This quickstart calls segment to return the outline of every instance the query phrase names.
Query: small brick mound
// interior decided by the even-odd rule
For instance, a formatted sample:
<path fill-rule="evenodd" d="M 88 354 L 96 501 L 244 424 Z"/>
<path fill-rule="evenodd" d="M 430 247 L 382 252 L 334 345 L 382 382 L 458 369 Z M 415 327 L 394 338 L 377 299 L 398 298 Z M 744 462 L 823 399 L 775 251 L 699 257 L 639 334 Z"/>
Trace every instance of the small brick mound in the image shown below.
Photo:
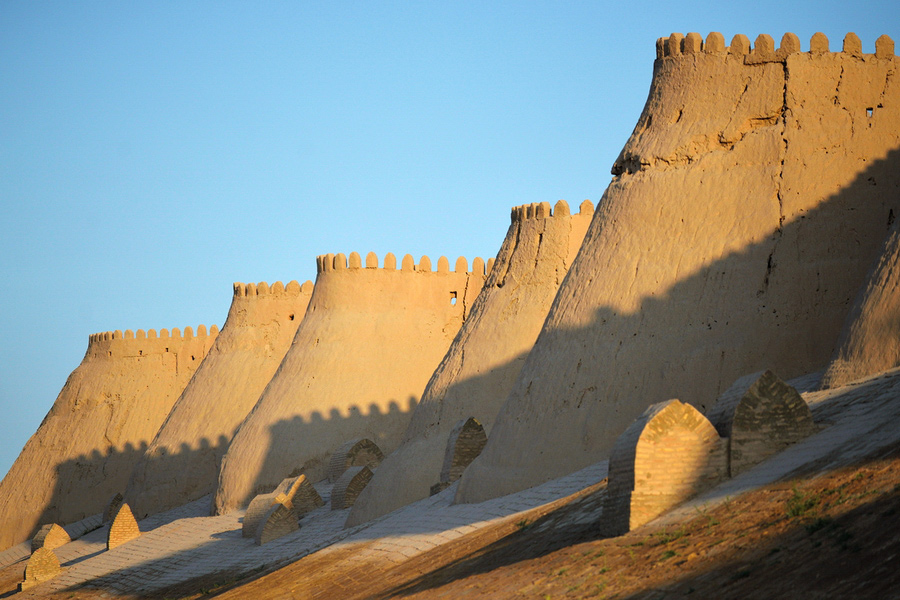
<path fill-rule="evenodd" d="M 748 469 L 818 430 L 809 407 L 797 391 L 785 383 L 770 371 L 764 371 L 740 378 L 719 398 L 709 413 L 709 418 L 720 434 L 729 438 L 729 472 L 732 477 Z"/>
<path fill-rule="evenodd" d="M 295 511 L 281 503 L 271 505 L 256 529 L 255 540 L 256 545 L 262 545 L 299 529 L 298 517 Z"/>
<path fill-rule="evenodd" d="M 128 504 L 123 502 L 119 507 L 112 520 L 107 536 L 107 550 L 110 550 L 136 538 L 140 536 L 141 534 L 138 524 Z"/>
<path fill-rule="evenodd" d="M 51 579 L 57 575 L 62 571 L 59 561 L 52 549 L 44 547 L 36 549 L 26 563 L 24 581 L 19 584 L 19 590 L 25 590 L 47 580 Z"/>
<path fill-rule="evenodd" d="M 351 507 L 355 502 L 359 495 L 366 486 L 371 481 L 373 474 L 369 467 L 365 466 L 352 466 L 347 469 L 334 485 L 331 496 L 331 506 L 332 510 L 338 510 Z"/>
<path fill-rule="evenodd" d="M 331 455 L 327 477 L 330 482 L 336 482 L 350 466 L 366 466 L 374 470 L 384 458 L 382 451 L 373 441 L 365 438 L 349 440 Z"/>
<path fill-rule="evenodd" d="M 256 496 L 249 505 L 243 519 L 242 530 L 242 537 L 256 538 L 261 525 L 273 507 L 278 505 L 282 505 L 293 511 L 296 520 L 305 514 L 316 508 L 325 504 L 314 487 L 310 484 L 305 475 L 301 475 L 284 479 L 273 492 Z"/>
<path fill-rule="evenodd" d="M 445 488 L 461 477 L 464 470 L 481 452 L 487 443 L 487 437 L 481 424 L 473 417 L 459 421 L 454 427 L 449 436 L 444 458 L 443 466 L 440 475 L 440 485 Z"/>
<path fill-rule="evenodd" d="M 102 522 L 104 524 L 112 520 L 124 501 L 123 495 L 120 493 L 116 493 L 110 500 L 103 513 Z"/>
<path fill-rule="evenodd" d="M 32 540 L 31 547 L 32 553 L 41 548 L 45 548 L 52 550 L 71 542 L 69 534 L 60 525 L 55 524 L 47 524 L 42 527 Z"/>
<path fill-rule="evenodd" d="M 616 440 L 609 461 L 609 478 L 601 528 L 606 535 L 621 535 L 643 524 L 697 494 L 727 478 L 726 441 L 720 437 L 712 424 L 692 406 L 673 399 L 650 407 Z"/>

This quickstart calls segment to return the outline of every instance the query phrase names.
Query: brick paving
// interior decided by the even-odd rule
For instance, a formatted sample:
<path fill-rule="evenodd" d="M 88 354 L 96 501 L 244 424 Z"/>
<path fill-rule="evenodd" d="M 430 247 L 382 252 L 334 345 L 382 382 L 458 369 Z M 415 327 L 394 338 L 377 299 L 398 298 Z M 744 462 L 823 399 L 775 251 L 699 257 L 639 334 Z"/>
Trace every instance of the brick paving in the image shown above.
<path fill-rule="evenodd" d="M 113 550 L 105 551 L 106 525 L 56 550 L 65 573 L 16 597 L 35 598 L 82 588 L 95 588 L 99 594 L 149 594 L 207 576 L 211 582 L 221 574 L 222 582 L 284 565 L 311 554 L 326 561 L 332 557 L 336 568 L 347 574 L 346 587 L 362 581 L 360 573 L 403 563 L 489 527 L 516 522 L 522 513 L 573 494 L 605 478 L 607 467 L 605 460 L 573 474 L 518 493 L 479 504 L 451 505 L 457 487 L 456 483 L 440 493 L 353 529 L 342 528 L 349 510 L 330 511 L 330 490 L 326 483 L 316 485 L 326 504 L 303 517 L 300 530 L 260 547 L 241 535 L 241 512 L 210 518 L 208 497 L 140 522 L 142 536 Z M 871 454 L 900 440 L 900 429 L 893 425 L 900 416 L 900 369 L 847 387 L 804 394 L 821 429 L 816 434 L 656 520 L 660 523 L 678 520 L 757 487 L 784 478 L 800 470 L 835 468 Z M 576 517 L 581 522 L 596 521 L 600 515 L 597 507 Z M 0 556 L 15 555 L 10 550 Z"/>

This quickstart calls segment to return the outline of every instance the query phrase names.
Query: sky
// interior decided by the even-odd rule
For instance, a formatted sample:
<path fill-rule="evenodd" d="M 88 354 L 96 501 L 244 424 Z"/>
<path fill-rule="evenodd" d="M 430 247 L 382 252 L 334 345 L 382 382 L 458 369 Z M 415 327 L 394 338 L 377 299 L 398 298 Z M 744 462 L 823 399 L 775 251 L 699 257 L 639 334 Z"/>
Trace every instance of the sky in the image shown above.
<path fill-rule="evenodd" d="M 611 177 L 611 166 L 638 119 L 649 90 L 657 38 L 672 32 L 755 36 L 797 33 L 804 51 L 813 32 L 824 31 L 836 51 L 848 30 L 860 35 L 864 52 L 874 52 L 874 40 L 885 32 L 900 43 L 900 11 L 895 0 L 879 2 L 668 2 L 664 3 L 542 2 L 95 2 L 2 1 L 0 9 L 0 274 L 13 291 L 0 296 L 0 470 L 4 475 L 83 357 L 91 332 L 224 324 L 235 282 L 314 280 L 316 255 L 350 252 L 440 257 L 494 256 L 507 230 L 511 206 L 534 202 L 599 200 Z"/>

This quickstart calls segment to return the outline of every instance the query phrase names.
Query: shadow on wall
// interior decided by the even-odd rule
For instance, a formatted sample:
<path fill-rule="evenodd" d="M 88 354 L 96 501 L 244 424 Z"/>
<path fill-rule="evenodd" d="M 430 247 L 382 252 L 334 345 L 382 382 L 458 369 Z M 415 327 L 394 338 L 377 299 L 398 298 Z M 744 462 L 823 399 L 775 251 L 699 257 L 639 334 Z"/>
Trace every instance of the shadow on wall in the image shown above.
<path fill-rule="evenodd" d="M 30 537 L 44 524 L 51 523 L 66 525 L 104 511 L 111 497 L 118 493 L 124 493 L 128 478 L 134 466 L 145 453 L 149 442 L 143 441 L 137 446 L 127 442 L 120 451 L 110 446 L 104 453 L 98 449 L 61 463 L 56 468 L 56 483 L 50 499 Z M 177 453 L 168 452 L 145 458 L 151 462 L 164 464 L 161 468 L 165 469 L 165 463 L 172 463 L 173 467 L 182 465 L 184 458 L 195 458 L 206 454 L 213 445 L 207 438 L 200 439 L 196 449 L 183 443 Z M 229 441 L 225 436 L 220 436 L 214 448 L 223 453 Z M 78 512 L 74 512 L 71 506 L 71 498 L 86 498 Z M 171 468 L 173 482 L 178 477 L 190 477 L 190 473 L 182 473 L 180 468 Z M 113 479 L 107 476 L 107 472 L 121 475 Z M 147 515 L 135 515 L 141 519 Z"/>
<path fill-rule="evenodd" d="M 476 502 L 538 484 L 572 472 L 607 457 L 617 436 L 650 405 L 676 397 L 704 412 L 739 376 L 772 368 L 785 380 L 821 369 L 831 357 L 846 316 L 872 265 L 895 218 L 900 215 L 900 150 L 894 148 L 882 159 L 873 160 L 846 186 L 761 239 L 684 276 L 665 291 L 643 298 L 632 312 L 601 305 L 585 327 L 545 327 L 538 339 L 542 357 L 554 357 L 552 363 L 538 363 L 532 352 L 509 400 L 501 410 L 484 451 L 463 476 L 457 501 Z M 538 398 L 530 388 L 544 378 L 560 381 L 552 398 Z M 576 302 L 584 291 L 567 288 L 565 282 L 553 305 Z M 566 279 L 579 275 L 578 259 Z M 596 212 L 602 217 L 603 201 Z"/>
<path fill-rule="evenodd" d="M 395 441 L 390 445 L 391 440 L 398 440 L 405 429 L 411 414 L 418 402 L 417 398 L 410 396 L 405 404 L 405 410 L 396 400 L 389 401 L 387 411 L 374 404 L 370 404 L 367 409 L 354 405 L 344 414 L 336 408 L 331 409 L 327 415 L 315 410 L 307 419 L 299 416 L 277 422 L 270 426 L 268 440 L 259 440 L 260 444 L 268 442 L 268 448 L 264 462 L 256 475 L 251 494 L 242 500 L 241 505 L 245 506 L 258 494 L 271 492 L 274 487 L 273 483 L 263 480 L 263 474 L 268 472 L 272 465 L 284 464 L 284 452 L 291 448 L 300 448 L 307 459 L 298 458 L 291 471 L 279 474 L 279 480 L 303 472 L 311 482 L 318 482 L 326 477 L 331 455 L 343 443 L 356 438 L 369 438 L 386 454 L 394 450 Z M 340 439 L 339 443 L 333 447 L 327 442 L 317 441 Z"/>

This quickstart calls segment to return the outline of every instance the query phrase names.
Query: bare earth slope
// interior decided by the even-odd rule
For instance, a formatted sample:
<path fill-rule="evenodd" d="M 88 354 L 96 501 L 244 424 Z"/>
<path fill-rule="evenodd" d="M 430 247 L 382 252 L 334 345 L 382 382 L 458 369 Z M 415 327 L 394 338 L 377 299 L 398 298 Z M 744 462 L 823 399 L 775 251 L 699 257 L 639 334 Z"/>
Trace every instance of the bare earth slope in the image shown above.
<path fill-rule="evenodd" d="M 235 436 L 223 461 L 214 505 L 219 514 L 240 507 L 258 493 L 271 490 L 284 478 L 301 467 L 314 483 L 325 476 L 330 454 L 346 441 L 362 437 L 370 438 L 387 453 L 396 447 L 422 390 L 458 331 L 485 279 L 483 261 L 476 259 L 472 272 L 468 272 L 464 258 L 457 262 L 456 270 L 451 272 L 445 258 L 434 272 L 427 256 L 416 266 L 408 254 L 398 271 L 392 255 L 387 255 L 385 268 L 378 268 L 376 256 L 370 253 L 365 268 L 355 252 L 348 263 L 344 255 L 320 257 L 317 280 L 307 312 L 280 367 Z"/>
<path fill-rule="evenodd" d="M 36 433 L 32 436 L 0 485 L 0 550 L 29 538 L 40 525 L 52 522 L 66 524 L 103 511 L 110 498 L 124 489 L 131 471 L 214 341 L 217 331 L 214 325 L 209 335 L 201 324 L 195 337 L 189 326 L 182 334 L 177 330 L 147 331 L 92 334 L 84 359 L 72 373 Z"/>
<path fill-rule="evenodd" d="M 571 215 L 567 202 L 559 201 L 552 214 L 548 203 L 513 208 L 512 221 L 494 265 L 461 330 L 430 380 L 413 414 L 401 445 L 386 458 L 353 506 L 347 525 L 362 523 L 429 495 L 430 486 L 438 481 L 449 433 L 459 420 L 474 417 L 489 431 L 495 416 L 510 390 L 547 314 L 550 304 L 580 245 L 593 213 L 593 205 L 586 200 L 578 214 Z"/>
<path fill-rule="evenodd" d="M 612 172 L 616 175 L 602 198 L 583 245 L 556 298 L 539 337 L 495 423 L 485 450 L 463 475 L 456 500 L 474 502 L 530 487 L 606 457 L 617 435 L 650 404 L 676 397 L 703 409 L 739 376 L 769 368 L 788 378 L 819 369 L 829 360 L 845 317 L 900 206 L 900 61 L 879 40 L 879 56 L 854 52 L 829 53 L 814 43 L 814 52 L 799 52 L 799 42 L 788 33 L 776 52 L 769 36 L 760 36 L 748 55 L 745 36 L 736 36 L 727 54 L 720 36 L 712 34 L 701 52 L 699 35 L 683 41 L 677 33 L 662 42 L 646 107 Z"/>
<path fill-rule="evenodd" d="M 178 400 L 160 430 L 131 475 L 125 499 L 138 517 L 176 507 L 215 491 L 220 462 L 235 431 L 253 407 L 289 348 L 307 307 L 313 288 L 311 281 L 301 284 L 293 280 L 286 287 L 281 283 L 235 284 L 232 304 L 226 321 L 213 346 Z"/>

